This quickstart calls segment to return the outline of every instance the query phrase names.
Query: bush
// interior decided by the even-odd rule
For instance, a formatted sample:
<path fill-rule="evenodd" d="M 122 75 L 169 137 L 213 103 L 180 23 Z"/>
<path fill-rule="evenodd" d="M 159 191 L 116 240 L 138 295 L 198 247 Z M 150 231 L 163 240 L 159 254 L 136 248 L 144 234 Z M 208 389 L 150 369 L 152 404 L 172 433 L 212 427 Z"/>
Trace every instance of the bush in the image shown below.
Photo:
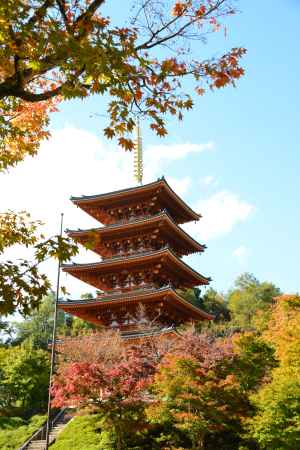
<path fill-rule="evenodd" d="M 19 417 L 0 417 L 0 450 L 16 450 L 31 437 L 31 435 L 41 427 L 45 421 L 47 417 L 40 415 L 34 415 L 30 420 L 26 421 Z"/>
<path fill-rule="evenodd" d="M 115 440 L 113 435 L 107 431 L 104 430 L 102 426 L 102 417 L 98 413 L 86 416 L 79 416 L 75 417 L 61 433 L 55 443 L 51 446 L 51 450 L 106 450 L 115 450 Z"/>

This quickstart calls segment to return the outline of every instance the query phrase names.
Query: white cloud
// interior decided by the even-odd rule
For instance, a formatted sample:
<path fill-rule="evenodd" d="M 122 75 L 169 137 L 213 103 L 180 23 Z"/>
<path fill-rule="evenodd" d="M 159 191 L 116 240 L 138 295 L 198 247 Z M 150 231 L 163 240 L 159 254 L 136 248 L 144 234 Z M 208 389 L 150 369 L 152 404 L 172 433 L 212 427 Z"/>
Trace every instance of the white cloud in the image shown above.
<path fill-rule="evenodd" d="M 200 179 L 201 183 L 202 184 L 203 184 L 207 186 L 213 186 L 211 185 L 215 186 L 219 183 L 218 182 L 214 176 L 209 175 L 204 177 Z"/>
<path fill-rule="evenodd" d="M 202 183 L 207 185 L 211 184 L 215 181 L 215 177 L 211 176 L 213 175 L 208 175 L 205 177 L 203 177 L 201 181 L 202 181 Z"/>
<path fill-rule="evenodd" d="M 211 151 L 214 147 L 214 142 L 209 142 L 202 144 L 184 143 L 180 144 L 162 145 L 153 145 L 149 146 L 145 149 L 145 153 L 144 157 L 145 161 L 145 175 L 156 173 L 154 174 L 161 175 L 159 171 L 163 169 L 170 162 L 186 158 L 189 155 L 193 153 L 201 153 L 205 151 Z"/>
<path fill-rule="evenodd" d="M 224 190 L 214 194 L 207 199 L 199 201 L 193 208 L 203 216 L 197 224 L 188 224 L 187 229 L 195 234 L 205 241 L 219 237 L 230 232 L 236 224 L 243 222 L 247 219 L 255 207 L 247 202 L 240 199 L 238 195 L 229 191 Z"/>
<path fill-rule="evenodd" d="M 241 265 L 244 265 L 246 263 L 247 263 L 249 255 L 249 249 L 243 245 L 241 245 L 233 251 L 233 255 Z"/>
<path fill-rule="evenodd" d="M 111 145 L 104 144 L 99 137 L 85 130 L 67 126 L 64 128 L 53 132 L 50 139 L 42 143 L 38 155 L 33 158 L 28 158 L 7 174 L 0 174 L 1 210 L 11 209 L 15 211 L 25 210 L 29 211 L 34 219 L 39 219 L 45 222 L 45 233 L 49 235 L 58 233 L 61 212 L 65 213 L 64 228 L 82 228 L 91 227 L 99 224 L 81 210 L 76 208 L 69 200 L 70 195 L 79 196 L 83 194 L 87 195 L 107 192 L 135 185 L 133 177 L 133 154 Z M 145 172 L 144 183 L 152 181 L 162 174 L 161 170 L 167 162 L 187 157 L 190 153 L 201 152 L 212 148 L 212 144 L 187 144 L 177 145 L 166 145 L 152 146 L 145 149 Z M 62 283 L 67 286 L 72 294 L 91 290 L 88 286 L 70 276 L 62 275 Z M 180 179 L 168 177 L 168 181 L 179 195 L 185 194 L 191 185 L 191 178 L 185 177 Z M 91 252 L 82 251 L 76 261 L 93 261 L 99 258 Z M 56 273 L 56 263 L 45 263 L 44 269 L 55 282 Z M 23 257 L 19 253 L 19 249 L 15 248 L 10 251 L 10 257 Z"/>
<path fill-rule="evenodd" d="M 177 179 L 172 177 L 167 177 L 168 184 L 169 183 L 172 187 L 172 188 L 179 196 L 183 196 L 189 189 L 192 183 L 192 181 L 190 177 L 186 177 L 181 179 Z"/>

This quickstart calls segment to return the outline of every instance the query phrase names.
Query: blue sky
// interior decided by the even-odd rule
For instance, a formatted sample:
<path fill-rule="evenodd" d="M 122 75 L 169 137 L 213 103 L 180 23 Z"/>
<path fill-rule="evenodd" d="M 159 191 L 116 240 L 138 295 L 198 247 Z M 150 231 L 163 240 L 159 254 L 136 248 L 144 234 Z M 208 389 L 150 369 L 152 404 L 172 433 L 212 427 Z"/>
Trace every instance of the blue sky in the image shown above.
<path fill-rule="evenodd" d="M 248 51 L 244 61 L 246 76 L 237 83 L 237 88 L 226 88 L 196 99 L 194 109 L 186 115 L 182 124 L 170 119 L 168 124 L 169 134 L 163 141 L 143 127 L 147 181 L 163 174 L 188 203 L 199 208 L 204 217 L 202 228 L 194 226 L 187 228 L 201 241 L 208 245 L 205 255 L 189 257 L 188 262 L 205 275 L 213 277 L 212 287 L 225 291 L 231 287 L 235 277 L 243 271 L 252 272 L 259 280 L 271 280 L 286 292 L 300 291 L 299 266 L 300 241 L 299 236 L 300 211 L 299 204 L 300 181 L 299 174 L 300 165 L 299 88 L 300 1 L 292 0 L 237 1 L 241 13 L 230 19 L 228 38 L 213 37 L 204 51 L 215 55 L 234 46 L 245 46 Z M 104 139 L 102 131 L 106 119 L 91 114 L 105 114 L 105 102 L 98 96 L 83 102 L 69 102 L 60 106 L 60 112 L 55 114 L 52 121 L 53 139 L 43 145 L 40 156 L 26 161 L 7 175 L 0 177 L 0 187 L 6 194 L 2 206 L 17 209 L 26 208 L 46 221 L 48 229 L 52 231 L 57 225 L 60 209 L 65 210 L 65 227 L 80 227 L 92 225 L 85 213 L 77 211 L 68 200 L 69 194 L 100 193 L 135 183 L 132 177 L 132 158 Z M 82 288 L 69 278 L 66 282 L 72 295 L 76 295 L 80 290 L 87 291 L 89 287 Z M 115 12 L 118 2 L 112 1 L 111 11 Z M 93 256 L 81 254 L 81 261 Z M 53 267 L 49 265 L 44 269 L 53 273 Z"/>

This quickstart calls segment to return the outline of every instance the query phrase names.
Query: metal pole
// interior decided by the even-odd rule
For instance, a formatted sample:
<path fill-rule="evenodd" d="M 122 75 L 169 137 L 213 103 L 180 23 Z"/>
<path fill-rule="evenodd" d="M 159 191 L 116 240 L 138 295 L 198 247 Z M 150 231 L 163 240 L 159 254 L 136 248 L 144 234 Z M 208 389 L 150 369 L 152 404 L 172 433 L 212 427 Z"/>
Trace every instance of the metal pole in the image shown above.
<path fill-rule="evenodd" d="M 56 293 L 54 311 L 54 320 L 52 334 L 51 362 L 50 371 L 48 397 L 47 421 L 46 426 L 46 445 L 45 450 L 48 450 L 49 444 L 50 423 L 51 403 L 52 378 L 53 377 L 55 362 L 55 354 L 56 340 L 57 318 L 57 305 L 59 297 L 60 285 L 60 281 L 61 263 L 59 258 L 58 265 L 57 278 Z M 63 218 L 64 214 L 62 212 L 61 214 L 60 233 L 60 237 L 62 237 L 63 223 Z"/>

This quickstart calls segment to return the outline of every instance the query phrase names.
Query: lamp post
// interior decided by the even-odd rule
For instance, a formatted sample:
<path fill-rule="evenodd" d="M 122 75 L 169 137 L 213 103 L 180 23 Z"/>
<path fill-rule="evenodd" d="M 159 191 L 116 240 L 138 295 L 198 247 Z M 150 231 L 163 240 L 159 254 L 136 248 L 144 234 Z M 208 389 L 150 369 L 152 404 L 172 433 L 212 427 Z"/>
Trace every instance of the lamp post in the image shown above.
<path fill-rule="evenodd" d="M 57 277 L 56 292 L 54 310 L 54 318 L 52 334 L 51 360 L 49 381 L 48 398 L 47 418 L 46 427 L 46 445 L 45 450 L 48 450 L 49 444 L 50 423 L 51 403 L 52 378 L 53 377 L 55 362 L 56 339 L 57 319 L 57 306 L 59 297 L 60 285 L 60 281 L 61 263 L 59 258 L 58 263 Z M 62 237 L 63 223 L 63 218 L 64 214 L 61 212 L 60 233 L 60 237 Z"/>

